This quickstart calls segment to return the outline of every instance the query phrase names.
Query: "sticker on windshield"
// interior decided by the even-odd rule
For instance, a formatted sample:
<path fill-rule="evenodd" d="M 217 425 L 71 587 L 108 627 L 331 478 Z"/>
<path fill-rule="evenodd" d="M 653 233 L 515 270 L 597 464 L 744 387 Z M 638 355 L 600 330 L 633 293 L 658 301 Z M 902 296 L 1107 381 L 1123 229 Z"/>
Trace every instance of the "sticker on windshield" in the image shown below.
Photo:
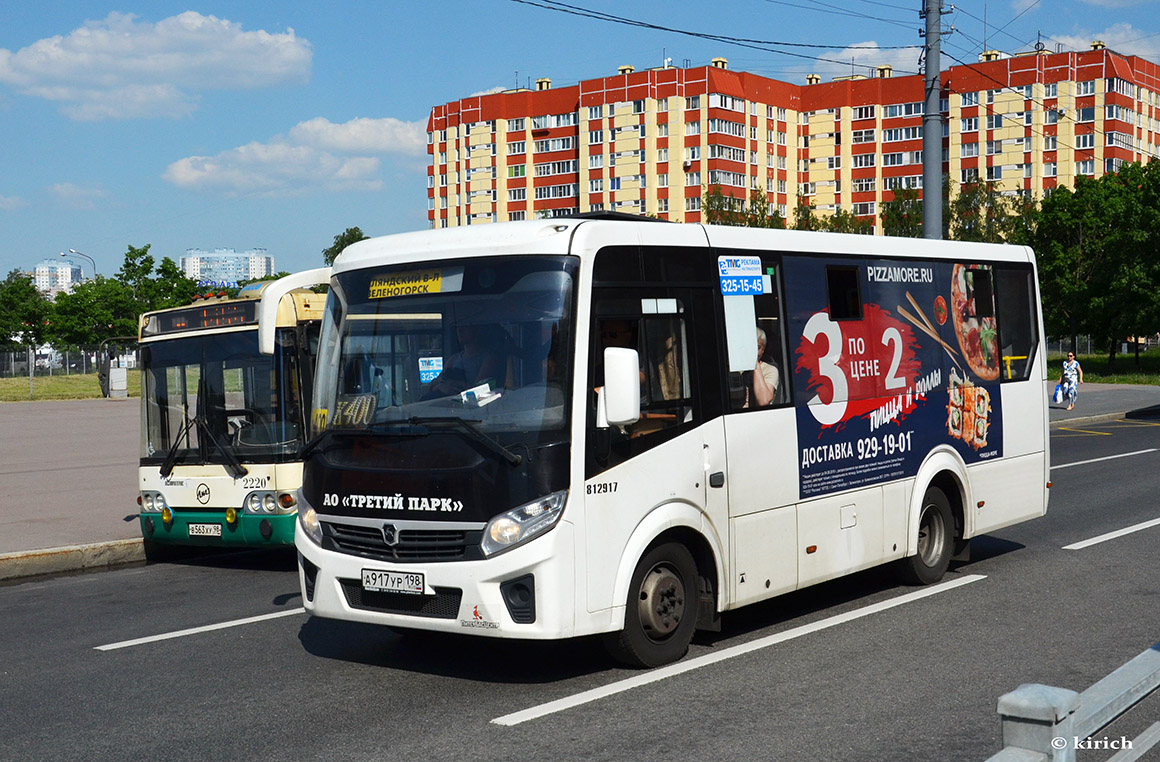
<path fill-rule="evenodd" d="M 443 274 L 441 270 L 428 270 L 424 271 L 412 271 L 377 277 L 370 281 L 368 298 L 377 299 L 400 296 L 437 293 L 441 293 L 443 284 Z"/>
<path fill-rule="evenodd" d="M 419 375 L 421 383 L 429 383 L 439 376 L 443 369 L 443 357 L 421 357 L 418 359 L 419 367 Z"/>

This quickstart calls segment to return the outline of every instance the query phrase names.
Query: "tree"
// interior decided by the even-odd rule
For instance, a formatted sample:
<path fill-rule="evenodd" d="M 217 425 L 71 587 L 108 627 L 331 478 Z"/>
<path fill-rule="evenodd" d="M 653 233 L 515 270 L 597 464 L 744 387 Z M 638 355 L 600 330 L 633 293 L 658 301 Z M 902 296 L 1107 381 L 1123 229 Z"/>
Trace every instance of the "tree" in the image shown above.
<path fill-rule="evenodd" d="M 916 188 L 908 187 L 896 187 L 893 192 L 893 198 L 881 203 L 879 216 L 882 222 L 884 235 L 917 238 L 923 238 L 923 203 Z"/>
<path fill-rule="evenodd" d="M 797 201 L 793 214 L 793 224 L 792 229 L 797 230 L 824 230 L 824 224 L 820 218 L 815 215 L 815 208 L 804 195 L 798 194 Z"/>
<path fill-rule="evenodd" d="M 868 220 L 857 217 L 853 212 L 842 208 L 836 208 L 832 215 L 821 220 L 823 230 L 840 233 L 874 235 L 874 223 Z"/>
<path fill-rule="evenodd" d="M 1008 220 L 1012 213 L 1012 205 L 1008 197 L 1001 195 L 995 182 L 969 183 L 960 186 L 958 192 L 949 202 L 951 214 L 950 236 L 953 240 L 1002 243 L 1005 231 L 1009 228 Z"/>
<path fill-rule="evenodd" d="M 17 270 L 12 270 L 4 281 L 0 283 L 0 343 L 10 345 L 34 346 L 43 342 L 53 305 L 36 288 L 29 276 Z"/>
<path fill-rule="evenodd" d="M 354 243 L 368 238 L 359 227 L 350 227 L 340 234 L 335 236 L 333 245 L 323 250 L 324 263 L 328 266 L 332 265 L 336 257 L 348 246 Z"/>

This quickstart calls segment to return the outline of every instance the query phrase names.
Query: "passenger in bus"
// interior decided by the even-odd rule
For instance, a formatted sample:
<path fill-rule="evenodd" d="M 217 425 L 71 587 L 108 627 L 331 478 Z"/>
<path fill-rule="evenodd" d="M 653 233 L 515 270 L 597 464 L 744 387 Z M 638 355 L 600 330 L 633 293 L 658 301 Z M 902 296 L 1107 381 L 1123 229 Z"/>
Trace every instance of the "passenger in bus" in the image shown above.
<path fill-rule="evenodd" d="M 457 394 L 465 390 L 487 383 L 494 389 L 504 386 L 507 378 L 507 365 L 506 338 L 502 328 L 492 324 L 462 324 L 456 327 L 456 337 L 461 347 L 459 351 L 448 357 L 440 374 L 431 384 L 425 396 L 426 399 Z"/>
<path fill-rule="evenodd" d="M 765 361 L 764 357 L 767 344 L 767 336 L 763 328 L 757 327 L 757 362 L 754 370 L 745 372 L 743 376 L 745 391 L 745 401 L 741 408 L 760 407 L 765 407 L 771 405 L 776 395 L 779 382 L 779 369 L 774 365 Z"/>

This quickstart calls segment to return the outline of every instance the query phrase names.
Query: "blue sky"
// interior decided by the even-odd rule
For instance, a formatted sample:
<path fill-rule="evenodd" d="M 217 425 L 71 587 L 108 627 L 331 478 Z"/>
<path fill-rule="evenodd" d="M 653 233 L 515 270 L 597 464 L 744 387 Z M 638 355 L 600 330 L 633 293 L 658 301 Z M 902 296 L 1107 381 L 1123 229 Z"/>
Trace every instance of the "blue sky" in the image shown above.
<path fill-rule="evenodd" d="M 889 62 L 898 73 L 916 71 L 920 0 L 718 0 L 714 3 L 571 0 L 572 6 L 668 28 L 642 28 L 546 9 L 544 0 L 444 0 L 440 2 L 199 2 L 54 2 L 8 2 L 0 12 L 0 276 L 74 248 L 90 256 L 106 276 L 118 269 L 128 246 L 152 245 L 152 254 L 177 258 L 188 248 L 267 248 L 280 269 L 293 271 L 321 265 L 321 250 L 348 226 L 376 235 L 426 228 L 425 123 L 432 105 L 549 76 L 556 87 L 615 72 L 617 66 L 704 65 L 720 54 L 735 68 L 795 82 L 816 71 L 826 78 Z M 943 22 L 957 31 L 944 41 L 944 66 L 975 60 L 983 45 L 1011 52 L 1028 50 L 1041 34 L 1046 45 L 1085 49 L 1092 39 L 1160 63 L 1160 0 L 961 0 Z M 829 60 L 811 60 L 676 32 L 816 45 L 780 50 Z"/>

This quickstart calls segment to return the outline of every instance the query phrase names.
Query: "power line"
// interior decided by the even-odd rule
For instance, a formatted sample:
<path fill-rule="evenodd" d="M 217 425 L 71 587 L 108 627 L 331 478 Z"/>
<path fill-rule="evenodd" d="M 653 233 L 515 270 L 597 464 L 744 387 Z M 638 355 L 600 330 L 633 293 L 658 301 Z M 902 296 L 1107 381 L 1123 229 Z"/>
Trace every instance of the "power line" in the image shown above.
<path fill-rule="evenodd" d="M 848 66 L 851 62 L 819 56 L 814 56 L 768 47 L 772 45 L 792 47 L 834 49 L 838 46 L 807 43 L 793 43 L 777 41 L 755 40 L 703 33 L 663 26 L 596 11 L 551 0 L 510 0 L 513 2 L 597 20 L 694 37 L 780 55 Z M 844 46 L 843 50 L 907 50 L 915 46 Z M 862 65 L 866 68 L 873 68 L 868 65 Z"/>
<path fill-rule="evenodd" d="M 894 19 L 887 19 L 846 10 L 811 0 L 816 5 L 821 7 L 821 11 L 835 15 L 866 19 L 894 25 L 909 29 L 914 28 L 912 23 Z M 819 10 L 819 8 L 788 2 L 784 0 L 765 0 L 765 2 L 810 11 Z"/>

